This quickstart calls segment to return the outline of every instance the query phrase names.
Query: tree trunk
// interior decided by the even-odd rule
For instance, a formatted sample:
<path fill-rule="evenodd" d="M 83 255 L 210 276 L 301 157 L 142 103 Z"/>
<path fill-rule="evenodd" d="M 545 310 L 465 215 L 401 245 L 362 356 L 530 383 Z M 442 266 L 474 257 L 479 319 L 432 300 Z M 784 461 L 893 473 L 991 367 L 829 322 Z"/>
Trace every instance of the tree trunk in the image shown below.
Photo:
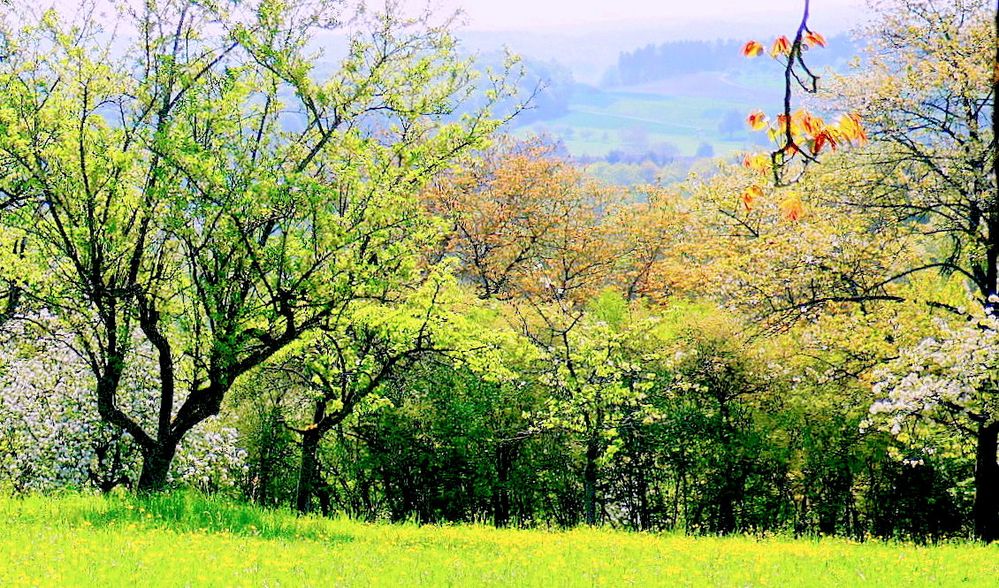
<path fill-rule="evenodd" d="M 299 512 L 305 514 L 311 512 L 312 502 L 318 470 L 318 447 L 322 435 L 318 429 L 312 429 L 305 432 L 302 439 L 302 454 L 297 492 L 296 507 Z"/>
<path fill-rule="evenodd" d="M 643 467 L 637 473 L 637 487 L 636 489 L 638 501 L 638 517 L 637 521 L 639 530 L 644 531 L 650 530 L 652 526 L 652 511 L 649 499 L 649 483 Z"/>
<path fill-rule="evenodd" d="M 597 460 L 599 456 L 599 444 L 597 439 L 591 437 L 587 442 L 586 455 L 586 461 L 584 471 L 584 512 L 586 525 L 595 525 L 597 521 L 597 492 L 596 488 L 597 484 Z"/>
<path fill-rule="evenodd" d="M 257 503 L 263 505 L 267 504 L 269 486 L 271 482 L 271 464 L 270 449 L 273 443 L 269 443 L 260 448 L 260 453 L 257 465 L 256 484 L 253 494 Z M 268 440 L 273 442 L 272 438 Z"/>
<path fill-rule="evenodd" d="M 176 452 L 177 444 L 168 440 L 157 443 L 151 447 L 143 449 L 143 463 L 137 487 L 138 492 L 150 493 L 162 491 L 166 486 L 169 469 Z"/>
<path fill-rule="evenodd" d="M 510 473 L 512 468 L 514 449 L 510 444 L 501 442 L 496 448 L 497 468 L 497 482 L 493 499 L 494 526 L 503 528 L 509 524 L 510 514 Z"/>
<path fill-rule="evenodd" d="M 999 111 L 995 106 L 999 99 L 999 3 L 998 1 L 994 15 L 997 29 L 997 35 L 994 39 L 995 47 L 993 66 L 993 79 L 992 100 L 993 104 L 991 116 L 994 151 L 992 155 L 993 159 L 993 178 L 995 182 L 993 198 L 988 214 L 988 244 L 986 248 L 985 289 L 983 293 L 987 310 L 992 311 L 996 310 L 996 304 L 992 302 L 991 297 L 999 292 L 999 155 L 996 151 L 999 147 Z"/>
<path fill-rule="evenodd" d="M 732 482 L 727 479 L 724 483 L 718 499 L 718 507 L 717 532 L 724 534 L 730 534 L 735 531 L 736 524 L 734 508 L 735 498 L 735 493 L 732 487 Z"/>
<path fill-rule="evenodd" d="M 979 428 L 977 436 L 976 454 L 975 489 L 974 516 L 975 533 L 978 538 L 986 542 L 991 542 L 999 539 L 999 466 L 997 454 L 999 450 L 999 422 L 993 422 L 987 425 L 983 424 Z"/>

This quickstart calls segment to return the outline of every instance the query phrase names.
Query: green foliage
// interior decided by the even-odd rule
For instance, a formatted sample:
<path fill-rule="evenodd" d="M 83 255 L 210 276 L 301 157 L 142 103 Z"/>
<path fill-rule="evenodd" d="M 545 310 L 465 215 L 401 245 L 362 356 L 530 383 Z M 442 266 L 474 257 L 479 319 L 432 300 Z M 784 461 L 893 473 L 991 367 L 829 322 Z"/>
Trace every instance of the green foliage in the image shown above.
<path fill-rule="evenodd" d="M 390 2 L 382 12 L 359 13 L 350 34 L 350 50 L 334 73 L 322 74 L 308 47 L 318 33 L 343 17 L 335 3 L 320 2 L 300 8 L 277 1 L 209 4 L 172 0 L 131 10 L 123 6 L 115 18 L 138 33 L 126 49 L 118 49 L 91 12 L 83 11 L 77 22 L 64 22 L 54 10 L 18 29 L 20 19 L 5 20 L 4 39 L 18 47 L 0 65 L 0 147 L 4 168 L 0 189 L 10 200 L 0 211 L 3 283 L 15 282 L 36 304 L 56 314 L 92 370 L 101 418 L 135 438 L 145 457 L 140 487 L 159 489 L 178 443 L 194 426 L 218 412 L 234 381 L 316 329 L 365 300 L 397 300 L 424 277 L 422 250 L 437 237 L 439 226 L 420 206 L 419 191 L 467 151 L 481 146 L 502 121 L 492 116 L 492 107 L 510 96 L 509 69 L 491 74 L 485 99 L 462 111 L 474 94 L 477 72 L 457 52 L 455 39 L 427 16 L 409 20 Z M 160 405 L 153 428 L 117 403 L 122 374 L 144 345 L 157 354 Z"/>

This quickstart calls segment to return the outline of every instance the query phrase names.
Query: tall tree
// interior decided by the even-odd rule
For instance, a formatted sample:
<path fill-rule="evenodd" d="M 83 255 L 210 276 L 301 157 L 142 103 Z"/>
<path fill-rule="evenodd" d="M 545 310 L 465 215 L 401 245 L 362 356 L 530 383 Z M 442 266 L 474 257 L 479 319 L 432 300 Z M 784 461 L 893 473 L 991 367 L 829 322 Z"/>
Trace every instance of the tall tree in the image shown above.
<path fill-rule="evenodd" d="M 903 274 L 931 270 L 964 276 L 971 290 L 973 302 L 986 312 L 995 311 L 999 284 L 999 170 L 995 129 L 998 124 L 995 106 L 999 44 L 996 31 L 997 6 L 983 0 L 958 0 L 946 3 L 910 0 L 879 5 L 879 20 L 866 33 L 872 41 L 862 71 L 843 85 L 843 96 L 860 111 L 869 127 L 874 145 L 858 161 L 872 172 L 839 199 L 848 206 L 878 211 L 887 222 L 896 223 L 932 240 L 931 255 L 904 270 Z M 999 539 L 999 467 L 996 444 L 999 439 L 999 415 L 988 402 L 960 408 L 973 419 L 976 450 L 975 498 L 975 535 L 988 541 Z M 996 395 L 995 388 L 979 390 L 984 395 Z"/>
<path fill-rule="evenodd" d="M 616 425 L 617 405 L 639 403 L 643 385 L 627 340 L 647 337 L 645 325 L 614 330 L 589 314 L 588 302 L 604 289 L 612 285 L 634 243 L 624 237 L 622 223 L 615 222 L 626 198 L 623 192 L 588 179 L 569 163 L 554 157 L 544 145 L 511 143 L 489 152 L 468 171 L 447 177 L 432 197 L 454 223 L 455 230 L 446 250 L 459 258 L 465 274 L 484 298 L 498 298 L 508 302 L 507 311 L 515 328 L 536 345 L 545 358 L 537 365 L 551 398 L 545 410 L 536 415 L 537 431 L 558 430 L 578 437 L 582 446 L 583 517 L 589 525 L 600 520 L 599 464 L 608 446 L 607 435 Z M 629 285 L 642 281 L 627 268 Z"/>
<path fill-rule="evenodd" d="M 489 117 L 490 105 L 508 96 L 507 71 L 488 76 L 493 89 L 475 103 L 476 75 L 469 61 L 458 58 L 455 39 L 428 14 L 407 18 L 393 1 L 381 12 L 350 15 L 337 2 L 285 3 L 276 1 L 204 3 L 164 0 L 122 9 L 107 30 L 91 5 L 84 5 L 76 22 L 64 23 L 53 10 L 22 26 L 33 10 L 26 2 L 5 10 L 3 40 L 8 53 L 0 66 L 0 155 L 3 191 L 23 201 L 0 217 L 5 238 L 25 240 L 24 254 L 0 253 L 30 271 L 20 294 L 50 308 L 75 335 L 74 347 L 95 373 L 97 406 L 103 419 L 132 435 L 144 455 L 139 489 L 161 489 L 179 442 L 192 428 L 218 412 L 233 382 L 336 314 L 416 272 L 414 244 L 436 229 L 415 197 L 427 181 L 467 150 L 479 146 L 499 122 Z M 123 371 L 142 342 L 156 350 L 159 386 L 157 415 L 148 422 L 126 412 L 118 401 Z M 313 51 L 316 35 L 351 21 L 347 53 L 330 75 L 324 76 Z"/>
<path fill-rule="evenodd" d="M 578 170 L 555 154 L 553 147 L 538 139 L 521 141 L 506 137 L 480 153 L 459 170 L 442 178 L 427 195 L 428 206 L 454 224 L 443 249 L 444 253 L 458 258 L 461 276 L 475 287 L 480 297 L 506 299 L 522 294 L 525 287 L 533 288 L 532 280 L 526 277 L 552 244 L 558 231 L 576 212 L 585 211 L 588 186 Z"/>
<path fill-rule="evenodd" d="M 868 147 L 828 159 L 802 178 L 793 217 L 799 220 L 808 213 L 815 219 L 792 228 L 762 233 L 768 247 L 748 250 L 745 279 L 735 285 L 751 291 L 757 309 L 782 319 L 814 318 L 819 313 L 857 304 L 866 309 L 875 304 L 915 301 L 958 321 L 975 320 L 995 310 L 999 273 L 999 180 L 996 174 L 995 101 L 997 55 L 996 6 L 984 0 L 959 0 L 944 3 L 921 0 L 900 0 L 874 3 L 876 21 L 860 33 L 870 43 L 854 74 L 836 79 L 833 106 L 858 114 L 871 138 Z M 999 539 L 999 469 L 996 452 L 999 417 L 987 402 L 966 404 L 956 409 L 972 418 L 977 467 L 975 477 L 975 533 L 985 540 Z M 943 290 L 902 288 L 925 271 L 960 277 L 968 285 L 974 312 Z M 747 220 L 767 190 L 753 188 L 742 193 L 745 212 L 729 214 L 726 225 L 758 242 L 761 233 Z M 781 272 L 761 271 L 764 267 L 779 267 L 781 257 L 792 261 Z M 763 168 L 758 160 L 748 158 L 748 165 Z M 990 388 L 978 393 L 993 396 Z"/>
<path fill-rule="evenodd" d="M 399 379 L 401 374 L 419 361 L 446 361 L 453 365 L 464 363 L 477 367 L 500 361 L 490 360 L 493 350 L 504 341 L 503 334 L 486 331 L 464 314 L 463 294 L 446 271 L 437 270 L 423 284 L 413 284 L 413 292 L 399 293 L 388 299 L 358 305 L 349 312 L 333 317 L 277 366 L 270 367 L 268 371 L 284 371 L 291 386 L 300 390 L 305 408 L 287 419 L 299 423 L 289 428 L 301 438 L 302 449 L 295 507 L 302 512 L 309 512 L 320 483 L 319 447 L 326 435 L 350 416 L 361 405 L 372 400 L 382 388 Z"/>

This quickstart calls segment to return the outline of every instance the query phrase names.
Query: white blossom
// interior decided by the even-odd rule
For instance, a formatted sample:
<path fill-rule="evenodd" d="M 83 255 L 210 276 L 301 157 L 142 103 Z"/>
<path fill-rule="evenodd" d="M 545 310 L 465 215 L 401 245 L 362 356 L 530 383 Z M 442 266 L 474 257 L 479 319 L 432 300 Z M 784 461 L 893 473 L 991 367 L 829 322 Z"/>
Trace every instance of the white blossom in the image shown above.
<path fill-rule="evenodd" d="M 911 433 L 917 427 L 951 433 L 974 430 L 978 419 L 999 419 L 999 395 L 995 394 L 999 380 L 999 320 L 990 315 L 973 321 L 968 321 L 955 326 L 941 320 L 937 322 L 937 334 L 901 351 L 898 358 L 876 371 L 872 391 L 878 399 L 870 406 L 870 423 L 897 436 Z"/>
<path fill-rule="evenodd" d="M 49 490 L 65 487 L 109 487 L 137 480 L 141 459 L 138 446 L 128 434 L 104 422 L 98 414 L 94 389 L 94 376 L 80 356 L 58 336 L 42 335 L 22 323 L 0 342 L 0 485 L 7 485 L 20 492 Z M 172 480 L 212 490 L 234 485 L 245 468 L 246 452 L 239 448 L 236 431 L 204 422 L 185 437 L 172 468 Z M 155 361 L 137 354 L 122 382 L 116 402 L 150 432 L 155 421 L 158 397 Z M 51 318 L 41 314 L 34 322 L 41 323 L 51 322 Z"/>

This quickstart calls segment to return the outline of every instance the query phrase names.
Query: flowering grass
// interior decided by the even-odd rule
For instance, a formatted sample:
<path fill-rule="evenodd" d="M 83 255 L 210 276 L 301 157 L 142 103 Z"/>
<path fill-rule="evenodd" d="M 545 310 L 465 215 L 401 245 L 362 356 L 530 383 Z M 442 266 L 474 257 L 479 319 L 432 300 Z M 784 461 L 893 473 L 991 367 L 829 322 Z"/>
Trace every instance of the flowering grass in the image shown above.
<path fill-rule="evenodd" d="M 0 586 L 628 586 L 995 586 L 999 577 L 999 547 L 967 543 L 949 543 L 932 546 L 874 542 L 860 544 L 840 539 L 795 540 L 784 538 L 700 538 L 620 532 L 603 529 L 580 529 L 562 532 L 499 530 L 483 526 L 429 526 L 374 524 L 306 517 L 190 494 L 170 494 L 147 498 L 68 495 L 62 497 L 0 498 L 0 519 L 8 522 L 0 538 Z"/>

